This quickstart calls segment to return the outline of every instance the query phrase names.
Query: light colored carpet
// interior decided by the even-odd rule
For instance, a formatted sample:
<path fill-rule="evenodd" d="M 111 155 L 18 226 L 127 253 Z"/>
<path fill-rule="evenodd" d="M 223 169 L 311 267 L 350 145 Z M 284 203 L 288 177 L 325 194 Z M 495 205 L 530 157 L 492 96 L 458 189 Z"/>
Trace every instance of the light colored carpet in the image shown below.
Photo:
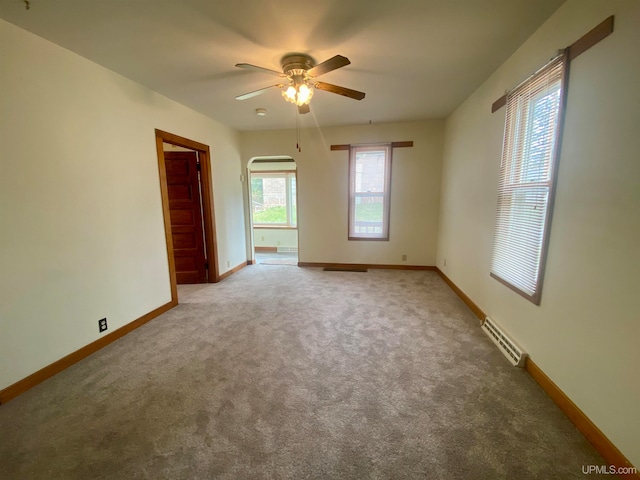
<path fill-rule="evenodd" d="M 477 319 L 434 272 L 371 270 L 367 273 L 325 272 L 315 268 L 255 265 L 245 268 L 219 284 L 184 288 L 179 306 L 17 398 L 0 407 L 0 477 L 4 479 L 412 479 L 583 479 L 582 465 L 604 465 L 604 461 L 524 371 L 511 367 L 480 329 Z"/>

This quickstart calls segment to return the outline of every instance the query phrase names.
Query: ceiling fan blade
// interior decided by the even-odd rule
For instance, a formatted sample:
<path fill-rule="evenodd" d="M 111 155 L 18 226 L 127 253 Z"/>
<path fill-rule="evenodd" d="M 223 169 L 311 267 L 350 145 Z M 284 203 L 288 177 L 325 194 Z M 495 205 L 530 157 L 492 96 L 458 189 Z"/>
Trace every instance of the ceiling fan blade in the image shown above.
<path fill-rule="evenodd" d="M 245 63 L 241 63 L 234 65 L 237 67 L 242 69 L 255 71 L 269 74 L 274 75 L 285 78 L 287 76 L 282 72 L 277 71 Z"/>
<path fill-rule="evenodd" d="M 337 55 L 323 62 L 308 70 L 308 74 L 313 77 L 316 77 L 345 66 L 351 63 L 349 59 L 341 55 Z"/>
<path fill-rule="evenodd" d="M 282 87 L 284 85 L 280 84 L 275 84 L 277 85 L 272 85 L 258 90 L 246 93 L 235 97 L 236 100 L 245 100 L 260 95 L 270 88 L 278 87 Z"/>
<path fill-rule="evenodd" d="M 348 97 L 353 99 L 360 100 L 364 99 L 366 94 L 362 92 L 331 84 L 323 82 L 316 82 L 314 85 L 316 88 Z"/>
<path fill-rule="evenodd" d="M 302 105 L 298 106 L 298 110 L 299 114 L 306 114 L 310 112 L 310 108 L 308 104 L 304 105 Z"/>

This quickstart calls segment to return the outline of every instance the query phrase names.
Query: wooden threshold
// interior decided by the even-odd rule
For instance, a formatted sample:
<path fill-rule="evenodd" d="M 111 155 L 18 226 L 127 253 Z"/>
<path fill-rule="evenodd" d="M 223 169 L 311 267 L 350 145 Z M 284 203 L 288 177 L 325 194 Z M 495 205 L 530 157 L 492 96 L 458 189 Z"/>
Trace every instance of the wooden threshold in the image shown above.
<path fill-rule="evenodd" d="M 45 367 L 17 382 L 1 390 L 0 391 L 0 404 L 3 404 L 23 393 L 74 364 L 85 358 L 148 322 L 174 307 L 179 303 L 175 300 L 172 300 L 131 322 L 85 346 Z"/>
<path fill-rule="evenodd" d="M 339 263 L 309 262 L 298 262 L 298 267 L 315 267 L 337 269 L 345 270 L 352 269 L 381 269 L 404 270 L 433 271 L 437 268 L 433 266 L 409 265 L 378 264 Z"/>
<path fill-rule="evenodd" d="M 629 461 L 605 435 L 539 367 L 528 356 L 525 365 L 525 369 L 583 435 L 589 441 L 608 464 L 618 468 L 635 469 Z M 450 287 L 473 312 L 479 318 L 483 321 L 486 315 L 473 301 L 438 268 L 435 268 L 437 272 Z M 640 474 L 637 472 L 618 476 L 625 478 L 640 480 Z"/>

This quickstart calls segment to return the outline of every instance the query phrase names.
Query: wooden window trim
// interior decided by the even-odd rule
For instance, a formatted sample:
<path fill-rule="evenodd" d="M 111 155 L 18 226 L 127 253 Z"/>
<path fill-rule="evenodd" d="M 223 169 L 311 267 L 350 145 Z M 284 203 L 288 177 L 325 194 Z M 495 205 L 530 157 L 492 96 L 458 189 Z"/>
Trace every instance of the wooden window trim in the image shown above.
<path fill-rule="evenodd" d="M 349 151 L 353 147 L 362 147 L 383 145 L 387 143 L 381 142 L 383 143 L 363 144 L 341 144 L 331 145 L 330 148 L 331 151 L 340 151 L 344 150 Z M 402 141 L 400 142 L 390 142 L 391 148 L 396 148 L 411 147 L 415 146 L 413 141 Z"/>
<path fill-rule="evenodd" d="M 591 30 L 577 40 L 564 50 L 568 52 L 567 67 L 568 68 L 570 62 L 583 53 L 610 35 L 614 30 L 614 15 L 611 15 Z M 491 107 L 491 113 L 494 113 L 506 105 L 507 95 L 505 94 L 495 101 Z"/>
<path fill-rule="evenodd" d="M 297 227 L 285 225 L 263 224 L 256 224 L 254 223 L 253 227 L 254 229 L 279 230 L 296 230 L 299 228 L 296 226 Z"/>

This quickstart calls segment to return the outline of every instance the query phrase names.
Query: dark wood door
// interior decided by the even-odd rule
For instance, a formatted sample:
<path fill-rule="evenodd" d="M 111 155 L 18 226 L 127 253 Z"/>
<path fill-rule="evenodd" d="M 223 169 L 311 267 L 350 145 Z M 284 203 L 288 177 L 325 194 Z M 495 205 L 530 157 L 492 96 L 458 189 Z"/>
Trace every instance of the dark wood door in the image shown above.
<path fill-rule="evenodd" d="M 174 253 L 177 282 L 179 284 L 206 283 L 207 277 L 201 205 L 198 170 L 199 164 L 196 152 L 165 152 L 165 162 Z"/>

